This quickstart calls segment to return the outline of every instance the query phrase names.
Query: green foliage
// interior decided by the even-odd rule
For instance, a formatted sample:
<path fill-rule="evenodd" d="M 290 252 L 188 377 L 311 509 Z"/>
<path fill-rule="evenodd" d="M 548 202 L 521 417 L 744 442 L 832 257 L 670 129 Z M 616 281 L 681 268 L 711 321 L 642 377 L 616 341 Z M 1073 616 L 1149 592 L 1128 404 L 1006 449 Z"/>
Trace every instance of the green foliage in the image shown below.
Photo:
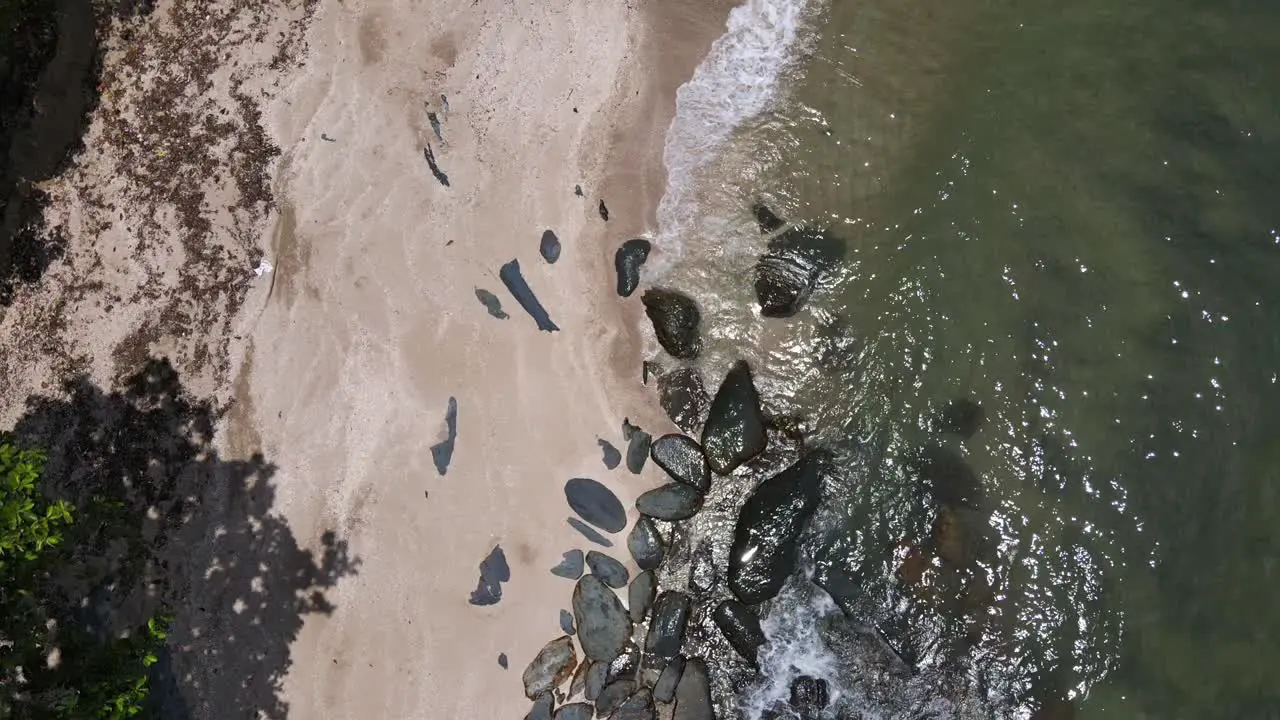
<path fill-rule="evenodd" d="M 67 502 L 60 500 L 50 503 L 43 498 L 37 486 L 42 470 L 45 457 L 43 452 L 33 449 L 22 449 L 11 443 L 0 441 L 0 578 L 4 575 L 6 566 L 17 558 L 34 561 L 45 548 L 57 545 L 63 540 L 61 529 L 73 523 L 71 507 Z"/>
<path fill-rule="evenodd" d="M 69 719 L 118 720 L 140 716 L 148 695 L 148 674 L 168 633 L 169 618 L 153 618 L 135 632 L 105 642 L 80 625 L 84 616 L 55 589 L 53 580 L 61 573 L 74 572 L 72 560 L 78 552 L 92 552 L 91 547 L 75 547 L 89 535 L 69 532 L 75 519 L 72 506 L 64 500 L 48 500 L 40 484 L 45 453 L 21 447 L 0 433 L 0 717 L 53 717 Z M 108 503 L 91 501 L 86 519 L 90 526 L 109 526 L 121 523 L 120 513 L 112 513 Z"/>

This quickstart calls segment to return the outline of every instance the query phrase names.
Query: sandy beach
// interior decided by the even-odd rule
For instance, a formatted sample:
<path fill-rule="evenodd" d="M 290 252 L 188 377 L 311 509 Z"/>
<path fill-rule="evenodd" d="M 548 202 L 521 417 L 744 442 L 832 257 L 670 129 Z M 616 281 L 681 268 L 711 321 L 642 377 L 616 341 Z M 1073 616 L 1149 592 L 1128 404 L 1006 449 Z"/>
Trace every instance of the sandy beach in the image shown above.
<path fill-rule="evenodd" d="M 55 395 L 61 379 L 78 375 L 109 389 L 151 357 L 169 358 L 190 394 L 217 409 L 216 452 L 223 463 L 269 464 L 270 517 L 284 521 L 304 555 L 340 545 L 349 561 L 304 618 L 277 639 L 266 699 L 245 700 L 247 687 L 258 667 L 219 648 L 218 631 L 183 631 L 183 617 L 200 615 L 209 628 L 231 627 L 245 600 L 235 593 L 173 598 L 179 607 L 171 658 L 183 703 L 191 717 L 393 718 L 522 717 L 528 710 L 519 673 L 544 644 L 559 635 L 558 610 L 569 607 L 573 584 L 548 572 L 568 549 L 595 547 L 566 523 L 565 480 L 595 477 L 630 505 L 661 473 L 651 462 L 640 475 L 602 465 L 600 438 L 624 449 L 624 417 L 656 436 L 675 430 L 641 380 L 642 341 L 638 295 L 624 302 L 614 294 L 613 252 L 622 240 L 652 232 L 663 186 L 662 145 L 676 93 L 723 27 L 728 1 L 695 8 L 673 0 L 626 4 L 579 0 L 549 5 L 530 1 L 352 2 L 211 3 L 203 10 L 176 0 L 163 3 L 108 55 L 102 100 L 74 169 L 50 185 L 49 223 L 68 237 L 68 257 L 3 315 L 5 396 Z M 541 332 L 499 280 L 499 268 L 514 259 L 559 330 Z M 503 549 L 512 574 L 497 605 L 471 605 L 480 563 L 496 545 Z M 457 442 L 445 475 L 438 473 L 430 448 L 445 437 L 445 412 L 452 397 L 457 403 Z M 549 229 L 563 244 L 558 263 L 539 257 L 539 239 Z M 494 318 L 477 298 L 477 288 L 497 295 L 508 318 Z M 234 120 L 208 138 L 190 129 L 220 114 Z M 633 568 L 621 533 L 608 552 Z M 11 423 L 24 409 L 14 402 L 3 410 Z M 235 498 L 236 486 L 201 491 Z M 270 635 L 278 629 L 255 622 L 250 632 Z M 173 106 L 157 107 L 159 85 Z"/>
<path fill-rule="evenodd" d="M 528 709 L 518 674 L 546 642 L 559 635 L 558 610 L 569 607 L 571 584 L 548 573 L 568 548 L 592 548 L 567 522 L 562 484 L 570 477 L 595 477 L 616 492 L 626 505 L 658 480 L 652 463 L 640 476 L 602 466 L 598 437 L 621 447 L 624 416 L 656 435 L 674 429 L 641 383 L 636 302 L 623 303 L 613 294 L 612 251 L 620 241 L 651 229 L 662 182 L 660 149 L 675 90 L 714 35 L 714 16 L 676 39 L 689 51 L 659 58 L 658 43 L 672 41 L 660 3 L 648 8 L 584 1 L 553 9 L 534 3 L 366 4 L 323 8 L 310 32 L 310 60 L 267 114 L 283 152 L 274 186 L 281 211 L 266 252 L 276 265 L 272 287 L 253 289 L 246 304 L 246 345 L 230 428 L 233 453 L 261 452 L 279 465 L 279 507 L 300 537 L 336 530 L 362 564 L 330 594 L 334 613 L 309 619 L 295 643 L 283 694 L 294 717 L 389 717 L 521 717 Z M 503 288 L 497 269 L 514 258 L 560 332 L 541 332 Z M 480 562 L 496 546 L 502 547 L 512 570 L 499 604 L 483 607 L 468 603 Z M 434 468 L 429 446 L 443 438 L 445 411 L 451 396 L 458 402 L 456 451 L 444 477 Z M 538 239 L 547 228 L 561 238 L 563 256 L 553 265 L 538 256 Z M 477 287 L 500 296 L 508 319 L 493 319 L 475 297 Z M 428 145 L 449 186 L 434 178 L 422 151 Z M 611 554 L 630 563 L 619 535 Z"/>

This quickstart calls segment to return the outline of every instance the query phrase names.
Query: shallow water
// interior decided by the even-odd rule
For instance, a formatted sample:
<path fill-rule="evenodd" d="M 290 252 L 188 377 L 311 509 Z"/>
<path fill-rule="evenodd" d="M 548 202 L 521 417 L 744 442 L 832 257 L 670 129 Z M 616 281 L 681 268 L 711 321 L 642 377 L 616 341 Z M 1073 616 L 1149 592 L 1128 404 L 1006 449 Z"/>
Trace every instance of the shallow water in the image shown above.
<path fill-rule="evenodd" d="M 798 663 L 815 663 L 837 683 L 846 717 L 1028 717 L 1037 708 L 1074 708 L 1075 717 L 1280 718 L 1280 694 L 1270 657 L 1280 638 L 1273 597 L 1280 584 L 1280 394 L 1276 387 L 1280 349 L 1280 87 L 1267 74 L 1280 63 L 1280 4 L 1175 0 L 1058 5 L 1038 0 L 950 3 L 867 1 L 820 6 L 749 2 L 789 58 L 762 75 L 758 49 L 749 84 L 769 110 L 736 120 L 732 138 L 701 149 L 663 216 L 658 251 L 677 258 L 657 280 L 692 292 L 703 305 L 709 350 L 700 363 L 713 384 L 736 356 L 752 360 L 771 411 L 803 416 L 813 441 L 841 451 L 846 478 L 832 486 L 804 554 L 809 568 L 857 579 L 844 604 L 855 619 L 875 628 L 917 672 L 901 678 L 859 655 L 876 647 L 832 626 L 832 609 L 798 577 L 765 623 L 811 616 L 830 646 L 817 658 L 807 627 L 789 627 Z M 794 319 L 764 320 L 755 311 L 750 269 L 765 244 L 748 210 L 758 197 L 788 219 L 828 227 L 848 244 L 845 261 Z M 963 397 L 981 404 L 986 422 L 968 441 L 936 427 L 947 403 Z M 964 485 L 968 468 L 978 485 L 964 502 L 927 488 L 926 474 Z M 684 100 L 676 125 L 716 122 L 713 102 Z M 765 689 L 743 680 L 733 694 L 752 717 Z M 710 520 L 698 529 L 723 550 L 727 528 Z M 722 82 L 734 64 L 721 59 Z"/>

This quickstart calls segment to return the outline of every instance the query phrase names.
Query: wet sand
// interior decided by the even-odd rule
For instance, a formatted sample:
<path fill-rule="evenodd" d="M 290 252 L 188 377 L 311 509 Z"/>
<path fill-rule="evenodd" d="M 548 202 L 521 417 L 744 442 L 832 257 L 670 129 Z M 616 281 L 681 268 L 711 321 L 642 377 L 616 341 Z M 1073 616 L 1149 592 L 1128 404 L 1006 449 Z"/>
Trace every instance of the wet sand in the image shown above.
<path fill-rule="evenodd" d="M 572 583 L 549 573 L 567 549 L 592 547 L 570 525 L 562 486 L 571 477 L 594 477 L 616 492 L 634 519 L 633 497 L 658 482 L 660 471 L 650 463 L 640 475 L 603 467 L 597 437 L 621 446 L 624 416 L 656 435 L 674 430 L 640 380 L 639 297 L 623 302 L 613 294 L 612 250 L 623 240 L 651 229 L 662 186 L 661 147 L 676 91 L 721 28 L 728 6 L 697 10 L 693 23 L 674 1 L 641 8 L 583 0 L 557 5 L 468 0 L 414 7 L 375 2 L 321 7 L 309 31 L 305 67 L 264 110 L 265 122 L 283 151 L 273 187 L 279 210 L 265 253 L 275 272 L 245 300 L 235 405 L 227 426 L 232 456 L 263 454 L 278 465 L 279 510 L 302 539 L 335 530 L 362 564 L 327 595 L 334 612 L 309 616 L 295 644 L 283 694 L 293 717 L 423 717 L 520 717 L 528 710 L 518 674 L 544 644 L 559 635 L 559 610 L 570 606 Z M 543 333 L 502 284 L 500 267 L 518 259 L 521 273 L 559 331 Z M 511 570 L 497 603 L 473 605 L 481 561 L 500 545 Z M 457 397 L 456 439 L 446 476 L 439 475 L 430 448 L 443 440 L 449 397 Z M 560 238 L 563 253 L 553 266 L 539 256 L 540 238 L 548 228 Z M 496 318 L 476 297 L 477 288 L 496 294 L 509 318 Z M 621 532 L 608 552 L 634 569 Z M 602 199 L 610 209 L 607 223 L 597 212 Z"/>

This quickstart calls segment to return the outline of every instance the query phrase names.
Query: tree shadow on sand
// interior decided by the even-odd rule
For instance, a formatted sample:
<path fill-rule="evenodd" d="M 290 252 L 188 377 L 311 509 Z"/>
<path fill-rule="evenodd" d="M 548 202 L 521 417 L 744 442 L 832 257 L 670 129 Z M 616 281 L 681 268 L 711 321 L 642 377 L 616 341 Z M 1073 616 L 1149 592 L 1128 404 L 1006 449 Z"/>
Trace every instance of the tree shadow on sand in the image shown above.
<path fill-rule="evenodd" d="M 76 576 L 62 583 L 68 606 L 84 608 L 77 620 L 103 638 L 134 628 L 154 614 L 167 613 L 173 618 L 167 646 L 153 669 L 152 714 L 166 718 L 286 718 L 288 708 L 279 691 L 291 662 L 290 649 L 308 613 L 330 613 L 335 609 L 324 593 L 359 565 L 348 553 L 347 543 L 330 531 L 299 543 L 282 516 L 273 512 L 275 467 L 259 455 L 247 461 L 222 459 L 212 444 L 217 415 L 207 402 L 193 400 L 184 392 L 177 372 L 167 360 L 151 360 L 116 392 L 104 392 L 83 376 L 70 380 L 59 397 L 32 396 L 13 433 L 20 442 L 49 449 L 46 477 L 52 492 L 74 500 L 81 509 L 76 525 Z"/>

